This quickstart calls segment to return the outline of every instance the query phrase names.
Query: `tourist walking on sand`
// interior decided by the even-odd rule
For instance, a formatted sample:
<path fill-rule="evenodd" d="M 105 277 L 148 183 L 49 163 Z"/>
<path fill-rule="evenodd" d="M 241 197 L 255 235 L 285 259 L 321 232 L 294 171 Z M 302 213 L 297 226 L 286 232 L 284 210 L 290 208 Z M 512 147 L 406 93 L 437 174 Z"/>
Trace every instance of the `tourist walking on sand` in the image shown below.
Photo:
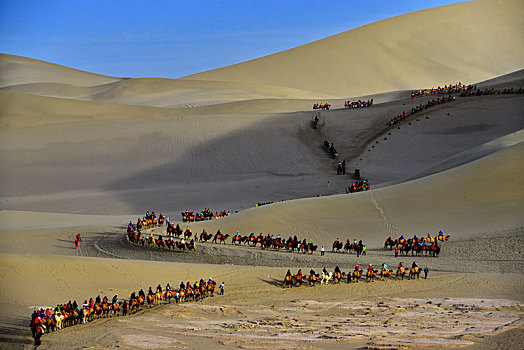
<path fill-rule="evenodd" d="M 324 256 L 325 251 L 324 246 L 321 246 L 321 256 Z"/>
<path fill-rule="evenodd" d="M 427 279 L 427 274 L 428 276 L 429 271 L 428 267 L 424 267 L 424 278 Z"/>
<path fill-rule="evenodd" d="M 219 287 L 220 291 L 219 295 L 224 295 L 224 282 L 222 282 Z"/>

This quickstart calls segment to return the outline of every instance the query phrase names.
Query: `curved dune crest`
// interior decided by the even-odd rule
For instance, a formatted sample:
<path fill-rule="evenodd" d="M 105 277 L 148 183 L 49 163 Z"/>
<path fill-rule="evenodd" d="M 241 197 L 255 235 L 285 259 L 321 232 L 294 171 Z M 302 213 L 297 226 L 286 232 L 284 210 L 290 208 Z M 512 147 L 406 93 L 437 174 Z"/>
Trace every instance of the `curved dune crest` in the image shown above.
<path fill-rule="evenodd" d="M 5 87 L 13 85 L 36 83 L 57 83 L 68 84 L 85 87 L 110 83 L 121 80 L 120 78 L 110 77 L 71 68 L 39 60 L 7 54 L 0 54 L 0 87 Z"/>
<path fill-rule="evenodd" d="M 470 83 L 484 80 L 521 69 L 524 50 L 522 43 L 524 2 L 517 0 L 499 1 L 479 0 L 440 7 L 407 14 L 373 23 L 312 43 L 268 56 L 231 66 L 189 76 L 188 79 L 198 79 L 266 83 L 309 90 L 341 97 L 354 96 L 397 90 L 423 88 L 460 81 Z"/>

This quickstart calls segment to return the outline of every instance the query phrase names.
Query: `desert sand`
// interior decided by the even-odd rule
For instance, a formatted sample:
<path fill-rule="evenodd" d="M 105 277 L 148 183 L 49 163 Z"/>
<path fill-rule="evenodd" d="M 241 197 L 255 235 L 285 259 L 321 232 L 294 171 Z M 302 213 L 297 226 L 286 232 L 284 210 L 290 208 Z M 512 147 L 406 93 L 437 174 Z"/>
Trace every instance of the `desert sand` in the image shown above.
<path fill-rule="evenodd" d="M 41 349 L 140 347 L 144 349 L 201 348 L 287 349 L 299 346 L 312 349 L 403 348 L 521 348 L 524 338 L 524 177 L 524 94 L 465 97 L 426 110 L 390 128 L 388 120 L 436 96 L 410 99 L 410 90 L 460 82 L 484 88 L 524 87 L 522 2 L 478 0 L 412 13 L 377 22 L 313 43 L 259 59 L 178 79 L 107 77 L 19 56 L 0 54 L 0 264 L 0 348 L 31 348 L 33 343 L 28 325 L 34 308 L 118 293 L 122 300 L 138 289 L 210 278 L 226 285 L 226 293 L 196 303 L 163 305 L 131 316 L 102 319 L 43 335 Z M 159 212 L 199 234 L 204 228 L 210 233 L 296 235 L 326 247 L 326 255 L 293 253 L 227 244 L 197 243 L 197 252 L 178 252 L 135 246 L 125 239 L 126 224 L 148 211 Z M 336 265 L 346 272 L 355 266 L 411 264 L 413 260 L 430 271 L 428 279 L 381 281 L 284 289 L 281 284 L 286 271 L 333 270 Z M 387 236 L 436 234 L 440 229 L 451 236 L 438 257 L 398 257 L 382 247 Z M 338 161 L 347 160 L 349 174 L 358 167 L 371 184 L 370 192 L 344 194 L 353 177 L 335 174 Z M 229 210 L 233 215 L 209 222 L 181 224 L 181 210 Z M 368 247 L 366 256 L 331 252 L 331 243 L 336 239 L 362 239 Z M 344 99 L 375 99 L 371 108 L 344 110 Z M 321 145 L 325 139 L 335 143 L 339 158 L 332 159 Z M 311 111 L 312 104 L 329 101 L 332 111 Z M 83 234 L 79 250 L 73 249 L 75 234 Z M 310 127 L 315 115 L 320 117 L 319 130 Z M 163 235 L 165 227 L 145 231 Z M 275 202 L 255 208 L 255 202 Z"/>

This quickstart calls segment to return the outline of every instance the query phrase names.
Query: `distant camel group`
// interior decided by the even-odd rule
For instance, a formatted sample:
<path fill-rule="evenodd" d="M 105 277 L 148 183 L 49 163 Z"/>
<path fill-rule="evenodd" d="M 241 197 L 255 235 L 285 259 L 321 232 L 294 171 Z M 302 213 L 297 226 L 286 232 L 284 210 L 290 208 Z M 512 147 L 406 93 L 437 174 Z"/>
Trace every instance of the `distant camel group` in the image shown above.
<path fill-rule="evenodd" d="M 329 272 L 324 268 L 322 272 L 318 273 L 311 269 L 308 276 L 304 275 L 300 269 L 294 276 L 289 269 L 282 283 L 283 288 L 294 287 L 299 287 L 303 285 L 314 286 L 320 282 L 321 285 L 328 285 L 330 280 L 334 284 L 338 284 L 345 279 L 347 284 L 352 283 L 358 283 L 362 278 L 367 282 L 373 282 L 376 277 L 383 281 L 387 280 L 395 273 L 393 278 L 404 280 L 407 274 L 407 279 L 418 279 L 423 271 L 425 272 L 425 278 L 427 278 L 428 269 L 419 268 L 414 262 L 411 269 L 404 267 L 402 263 L 399 263 L 396 272 L 383 264 L 380 269 L 376 269 L 370 264 L 365 274 L 358 264 L 350 273 L 342 272 L 338 266 L 335 267 L 334 272 Z"/>

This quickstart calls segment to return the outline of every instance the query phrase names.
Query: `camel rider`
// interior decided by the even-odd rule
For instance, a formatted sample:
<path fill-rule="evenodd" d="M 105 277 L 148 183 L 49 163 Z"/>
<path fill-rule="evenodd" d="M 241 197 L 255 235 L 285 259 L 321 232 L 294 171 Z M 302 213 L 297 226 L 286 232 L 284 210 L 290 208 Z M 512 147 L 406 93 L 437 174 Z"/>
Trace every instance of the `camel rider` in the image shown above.
<path fill-rule="evenodd" d="M 358 240 L 354 239 L 353 243 L 356 247 L 357 243 L 357 241 Z"/>
<path fill-rule="evenodd" d="M 144 293 L 143 289 L 139 289 L 141 290 L 138 292 L 139 298 L 140 296 L 144 298 L 145 298 L 145 291 Z"/>
<path fill-rule="evenodd" d="M 382 265 L 383 270 L 384 269 L 387 270 L 387 266 L 384 262 Z"/>
<path fill-rule="evenodd" d="M 403 263 L 401 261 L 398 265 L 398 269 L 402 268 L 403 267 Z"/>
<path fill-rule="evenodd" d="M 353 270 L 357 271 L 360 271 L 359 266 L 360 265 L 355 265 L 355 269 Z"/>
<path fill-rule="evenodd" d="M 151 231 L 149 238 L 151 239 L 155 238 L 153 236 L 153 234 Z"/>
<path fill-rule="evenodd" d="M 311 239 L 309 242 L 310 246 L 311 245 L 313 244 Z"/>
<path fill-rule="evenodd" d="M 214 283 L 214 282 L 211 277 L 209 277 L 208 284 L 209 285 L 215 284 Z"/>
<path fill-rule="evenodd" d="M 181 244 L 185 244 L 185 240 L 183 238 L 181 241 Z"/>
<path fill-rule="evenodd" d="M 412 267 L 412 268 L 416 268 L 417 266 L 416 262 L 414 261 L 413 260 Z"/>
<path fill-rule="evenodd" d="M 312 269 L 310 271 L 310 275 L 316 275 L 315 271 Z"/>
<path fill-rule="evenodd" d="M 240 237 L 241 236 L 239 232 L 240 231 L 237 231 L 236 236 L 236 237 Z"/>
<path fill-rule="evenodd" d="M 107 296 L 104 296 L 103 300 L 103 304 L 107 304 L 108 300 Z"/>
<path fill-rule="evenodd" d="M 166 292 L 171 290 L 171 288 L 169 284 L 170 283 L 167 284 L 165 290 L 166 288 Z"/>
<path fill-rule="evenodd" d="M 373 266 L 370 264 L 368 268 L 369 271 L 373 271 Z"/>
<path fill-rule="evenodd" d="M 133 299 L 137 299 L 136 298 L 135 292 L 132 292 L 130 297 L 130 301 L 135 300 Z"/>
<path fill-rule="evenodd" d="M 191 289 L 191 285 L 189 281 L 187 283 L 187 288 L 188 290 Z"/>
<path fill-rule="evenodd" d="M 286 278 L 288 276 L 291 276 L 291 273 L 289 269 L 288 270 L 286 274 Z"/>
<path fill-rule="evenodd" d="M 94 306 L 94 302 L 92 298 L 91 297 L 89 301 L 89 305 L 92 309 Z"/>
<path fill-rule="evenodd" d="M 402 240 L 404 240 L 404 236 L 402 234 L 400 238 Z"/>
<path fill-rule="evenodd" d="M 417 238 L 416 233 L 414 236 L 414 240 L 418 239 Z"/>
<path fill-rule="evenodd" d="M 328 273 L 325 267 L 324 267 L 322 271 L 323 271 L 323 273 L 327 275 Z"/>
<path fill-rule="evenodd" d="M 149 287 L 148 294 L 149 295 L 153 295 L 154 294 L 151 287 Z"/>
<path fill-rule="evenodd" d="M 336 266 L 334 272 L 337 273 L 341 273 L 341 269 L 340 271 L 339 266 Z"/>
<path fill-rule="evenodd" d="M 101 299 L 99 295 L 96 297 L 96 304 L 100 304 L 101 303 Z"/>
<path fill-rule="evenodd" d="M 302 277 L 302 273 L 300 268 L 297 273 L 297 277 L 298 275 L 301 279 Z"/>
<path fill-rule="evenodd" d="M 118 303 L 118 296 L 116 293 L 112 299 L 112 303 L 115 304 L 113 303 Z"/>

